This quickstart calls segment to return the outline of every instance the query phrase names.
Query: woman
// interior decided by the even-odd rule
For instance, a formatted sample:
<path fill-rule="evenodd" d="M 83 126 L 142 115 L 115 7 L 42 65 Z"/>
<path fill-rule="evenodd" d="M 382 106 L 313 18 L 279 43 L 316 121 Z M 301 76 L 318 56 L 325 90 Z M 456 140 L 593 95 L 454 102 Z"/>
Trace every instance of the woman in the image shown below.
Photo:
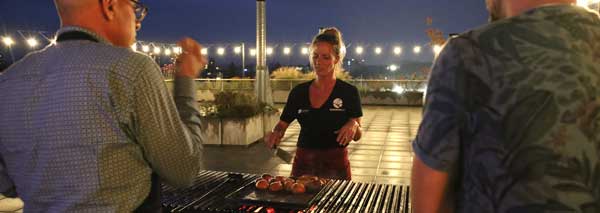
<path fill-rule="evenodd" d="M 288 126 L 294 119 L 298 119 L 301 129 L 297 144 L 297 149 L 292 168 L 292 176 L 311 175 L 327 178 L 351 180 L 351 173 L 346 146 L 353 140 L 357 141 L 361 138 L 360 119 L 362 112 L 357 88 L 344 81 L 336 79 L 336 72 L 340 72 L 345 51 L 340 31 L 335 28 L 329 28 L 321 31 L 312 41 L 310 61 L 316 75 L 316 79 L 297 85 L 290 93 L 279 122 L 267 136 L 267 145 L 272 148 L 279 144 Z"/>

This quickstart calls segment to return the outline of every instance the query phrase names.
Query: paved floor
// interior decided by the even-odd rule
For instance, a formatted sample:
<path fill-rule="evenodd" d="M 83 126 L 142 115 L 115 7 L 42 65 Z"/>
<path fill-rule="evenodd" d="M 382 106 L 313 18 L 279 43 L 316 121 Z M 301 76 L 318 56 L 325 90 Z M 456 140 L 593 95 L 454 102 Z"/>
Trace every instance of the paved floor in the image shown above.
<path fill-rule="evenodd" d="M 350 161 L 353 181 L 401 184 L 409 184 L 410 172 L 412 161 L 412 150 L 410 144 L 416 133 L 421 120 L 421 108 L 407 107 L 393 107 L 367 106 L 364 109 L 363 126 L 363 138 L 358 142 L 354 142 L 349 145 Z M 279 175 L 289 175 L 291 171 L 291 164 L 286 163 L 269 153 L 262 143 L 256 143 L 248 147 L 222 147 L 212 146 L 206 147 L 204 160 L 206 169 L 223 171 L 257 173 L 269 173 Z M 299 132 L 299 126 L 297 122 L 293 122 L 288 129 L 282 143 L 281 148 L 292 153 L 296 150 L 295 146 Z"/>
<path fill-rule="evenodd" d="M 353 181 L 399 184 L 410 184 L 410 170 L 412 162 L 412 152 L 410 144 L 416 133 L 421 120 L 421 108 L 413 107 L 399 107 L 363 106 L 363 138 L 358 142 L 353 142 L 348 146 L 349 150 Z M 247 147 L 234 147 L 206 146 L 204 154 L 204 169 L 222 171 L 254 173 L 269 173 L 277 175 L 289 175 L 291 171 L 291 166 L 273 155 L 262 143 L 256 143 Z M 297 122 L 293 122 L 288 129 L 281 145 L 282 149 L 294 153 L 296 149 L 295 145 L 299 132 L 299 126 Z M 11 212 L 22 208 L 22 202 L 17 199 L 10 199 L 0 196 L 0 212 Z"/>

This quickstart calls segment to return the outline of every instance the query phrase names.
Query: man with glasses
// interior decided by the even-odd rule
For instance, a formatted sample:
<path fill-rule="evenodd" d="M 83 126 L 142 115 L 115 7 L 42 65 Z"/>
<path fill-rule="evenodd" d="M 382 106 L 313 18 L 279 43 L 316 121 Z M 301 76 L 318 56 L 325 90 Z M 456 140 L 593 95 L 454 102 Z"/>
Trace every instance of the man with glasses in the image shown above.
<path fill-rule="evenodd" d="M 138 0 L 54 0 L 61 19 L 61 28 L 58 32 L 55 44 L 28 55 L 0 75 L 0 193 L 22 198 L 25 204 L 24 212 L 103 212 L 160 211 L 160 205 L 155 194 L 160 191 L 159 179 L 172 186 L 188 186 L 201 168 L 202 147 L 199 114 L 196 109 L 195 91 L 193 78 L 204 68 L 207 60 L 200 55 L 201 46 L 192 39 L 186 38 L 179 42 L 184 54 L 179 56 L 173 96 L 168 92 L 158 66 L 150 57 L 130 50 L 147 10 Z"/>

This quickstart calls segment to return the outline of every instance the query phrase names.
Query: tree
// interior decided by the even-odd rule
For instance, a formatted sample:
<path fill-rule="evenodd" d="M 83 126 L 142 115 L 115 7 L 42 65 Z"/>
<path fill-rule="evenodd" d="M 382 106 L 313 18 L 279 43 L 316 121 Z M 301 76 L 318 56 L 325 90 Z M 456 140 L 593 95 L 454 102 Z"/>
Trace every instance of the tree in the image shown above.
<path fill-rule="evenodd" d="M 226 78 L 231 78 L 237 76 L 241 76 L 240 69 L 241 68 L 237 66 L 232 62 L 231 62 L 226 69 L 223 70 L 223 77 Z"/>
<path fill-rule="evenodd" d="M 433 21 L 432 17 L 428 17 L 426 21 L 429 28 L 426 31 L 427 34 L 431 41 L 431 43 L 430 43 L 432 47 L 436 45 L 443 45 L 446 41 L 446 39 L 442 31 L 436 28 L 433 28 Z"/>

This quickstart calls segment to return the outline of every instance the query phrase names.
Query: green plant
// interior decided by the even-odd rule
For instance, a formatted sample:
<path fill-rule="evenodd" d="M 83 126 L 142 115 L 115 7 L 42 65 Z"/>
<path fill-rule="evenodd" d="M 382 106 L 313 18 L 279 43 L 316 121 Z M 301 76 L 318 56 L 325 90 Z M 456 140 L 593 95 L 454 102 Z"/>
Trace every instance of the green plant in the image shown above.
<path fill-rule="evenodd" d="M 340 71 L 336 71 L 336 78 L 347 81 L 345 80 L 351 80 L 352 78 L 352 77 L 349 72 L 345 71 L 346 70 L 342 70 Z M 305 74 L 304 75 L 304 79 L 314 79 L 316 74 L 315 73 L 314 71 L 311 71 Z"/>
<path fill-rule="evenodd" d="M 304 78 L 304 74 L 299 70 L 295 67 L 281 67 L 277 69 L 271 74 L 271 78 L 276 79 L 302 79 Z"/>
<path fill-rule="evenodd" d="M 216 112 L 217 117 L 224 118 L 245 118 L 254 116 L 264 111 L 265 107 L 264 104 L 259 104 L 254 94 L 232 91 L 224 91 L 216 94 L 214 104 L 215 104 Z"/>
<path fill-rule="evenodd" d="M 276 70 L 271 74 L 271 78 L 276 79 L 314 79 L 316 74 L 312 71 L 307 72 L 309 73 L 304 73 L 300 70 L 295 67 L 281 67 Z M 336 71 L 336 78 L 343 80 L 350 80 L 353 78 L 352 77 L 349 72 L 345 71 L 346 70 Z"/>

